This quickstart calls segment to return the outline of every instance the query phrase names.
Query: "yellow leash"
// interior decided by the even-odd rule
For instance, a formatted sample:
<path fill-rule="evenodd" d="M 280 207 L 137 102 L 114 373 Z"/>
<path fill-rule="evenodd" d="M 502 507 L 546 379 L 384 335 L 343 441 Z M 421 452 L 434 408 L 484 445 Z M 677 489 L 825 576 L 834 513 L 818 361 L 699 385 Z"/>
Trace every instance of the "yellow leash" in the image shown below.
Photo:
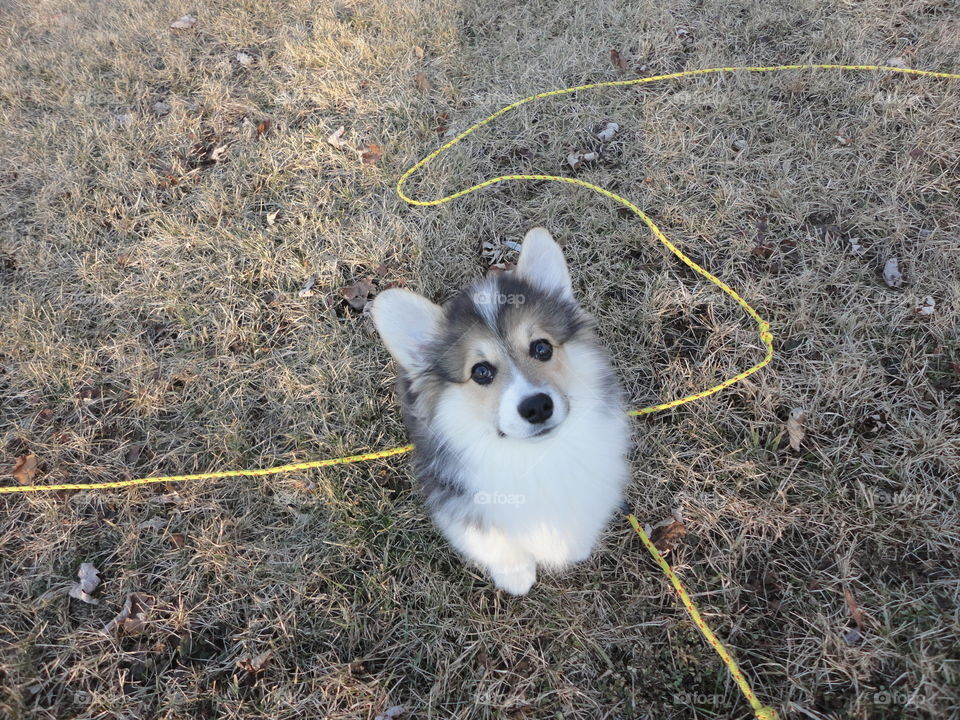
<path fill-rule="evenodd" d="M 630 415 L 639 416 L 675 407 L 719 392 L 765 367 L 773 358 L 773 337 L 768 323 L 731 287 L 689 258 L 672 243 L 649 216 L 628 199 L 599 186 L 577 178 L 538 174 L 502 175 L 434 200 L 418 200 L 406 195 L 402 187 L 414 174 L 472 133 L 522 105 L 535 101 L 576 92 L 611 87 L 621 87 L 709 74 L 740 72 L 756 73 L 796 70 L 880 71 L 947 79 L 960 79 L 960 74 L 871 65 L 806 64 L 801 65 L 725 67 L 701 69 L 633 79 L 595 83 L 535 94 L 508 105 L 473 125 L 422 159 L 402 174 L 396 185 L 396 192 L 408 204 L 427 207 L 443 204 L 504 181 L 548 181 L 564 183 L 592 190 L 626 207 L 642 220 L 657 240 L 686 265 L 719 288 L 737 303 L 756 324 L 759 338 L 766 351 L 764 357 L 754 365 L 710 388 L 681 398 L 645 408 L 629 411 Z M 141 478 L 111 482 L 80 484 L 34 485 L 0 487 L 0 494 L 61 490 L 81 490 L 122 488 L 148 484 L 249 476 L 263 476 L 361 462 L 404 454 L 413 450 L 412 444 L 381 451 L 259 469 Z M 722 659 L 759 720 L 778 720 L 774 709 L 760 703 L 736 662 L 704 621 L 676 575 L 632 514 L 627 519 L 673 586 L 690 616 L 704 637 Z"/>

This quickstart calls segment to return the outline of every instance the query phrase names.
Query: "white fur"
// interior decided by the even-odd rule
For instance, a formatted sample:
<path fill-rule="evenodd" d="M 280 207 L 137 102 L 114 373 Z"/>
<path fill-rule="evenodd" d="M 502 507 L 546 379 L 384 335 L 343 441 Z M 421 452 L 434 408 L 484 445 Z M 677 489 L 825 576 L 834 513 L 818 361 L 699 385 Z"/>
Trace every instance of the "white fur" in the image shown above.
<path fill-rule="evenodd" d="M 414 371 L 424 366 L 428 359 L 425 354 L 425 350 L 442 319 L 442 308 L 421 296 L 403 288 L 391 288 L 382 292 L 374 298 L 371 314 L 373 321 L 389 352 L 403 368 Z"/>
<path fill-rule="evenodd" d="M 520 439 L 530 438 L 541 432 L 550 432 L 564 421 L 567 413 L 567 401 L 547 385 L 534 385 L 513 365 L 510 374 L 508 384 L 501 396 L 497 414 L 497 428 L 508 437 Z M 523 399 L 539 393 L 544 393 L 550 396 L 554 407 L 552 416 L 541 425 L 531 424 L 519 414 L 518 408 Z"/>
<path fill-rule="evenodd" d="M 531 282 L 549 291 L 559 292 L 562 296 L 573 298 L 572 285 L 568 269 L 560 247 L 545 228 L 537 227 L 528 231 L 524 238 L 516 272 Z"/>
<path fill-rule="evenodd" d="M 474 500 L 471 510 L 479 512 L 484 530 L 460 517 L 437 515 L 441 530 L 457 549 L 488 572 L 499 587 L 514 594 L 525 594 L 535 581 L 537 565 L 556 570 L 588 558 L 604 526 L 620 502 L 629 473 L 626 457 L 629 441 L 629 424 L 622 408 L 593 393 L 605 361 L 591 347 L 571 345 L 566 348 L 571 366 L 577 368 L 577 380 L 568 388 L 569 416 L 550 433 L 538 439 L 503 438 L 471 414 L 455 391 L 442 399 L 432 426 L 449 441 L 461 457 L 466 473 L 460 478 Z"/>

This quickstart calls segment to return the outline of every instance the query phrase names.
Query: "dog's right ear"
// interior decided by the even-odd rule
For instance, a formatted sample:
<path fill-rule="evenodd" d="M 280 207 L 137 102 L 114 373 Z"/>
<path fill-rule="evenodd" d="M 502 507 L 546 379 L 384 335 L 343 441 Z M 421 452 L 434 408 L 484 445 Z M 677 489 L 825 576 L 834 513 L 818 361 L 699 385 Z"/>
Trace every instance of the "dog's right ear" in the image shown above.
<path fill-rule="evenodd" d="M 375 326 L 389 352 L 404 370 L 413 371 L 425 368 L 428 363 L 427 348 L 438 332 L 442 317 L 442 308 L 427 299 L 409 290 L 398 288 L 391 288 L 380 293 L 373 300 L 371 316 Z"/>

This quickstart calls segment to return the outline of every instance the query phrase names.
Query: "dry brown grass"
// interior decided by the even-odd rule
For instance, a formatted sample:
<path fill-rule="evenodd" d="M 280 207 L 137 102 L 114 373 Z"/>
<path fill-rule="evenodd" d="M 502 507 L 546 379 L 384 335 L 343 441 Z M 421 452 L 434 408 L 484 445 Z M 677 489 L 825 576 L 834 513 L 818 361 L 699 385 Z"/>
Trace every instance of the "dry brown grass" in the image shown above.
<path fill-rule="evenodd" d="M 361 316 L 326 300 L 328 293 L 386 262 L 389 275 L 439 298 L 481 271 L 480 241 L 518 240 L 531 225 L 546 223 L 566 246 L 579 290 L 597 316 L 637 407 L 708 385 L 759 356 L 752 327 L 731 303 L 652 244 L 647 231 L 600 198 L 567 187 L 503 185 L 440 209 L 409 209 L 391 194 L 396 175 L 439 142 L 438 124 L 459 130 L 517 96 L 617 76 L 607 54 L 615 47 L 644 74 L 729 64 L 808 62 L 878 63 L 900 55 L 916 68 L 958 71 L 960 14 L 949 0 L 818 2 L 597 3 L 553 2 L 200 2 L 191 8 L 166 2 L 49 0 L 0 8 L 1 44 L 0 446 L 4 466 L 28 451 L 40 458 L 39 482 L 85 481 L 275 464 L 403 443 L 387 357 Z M 510 170 L 562 171 L 566 151 L 586 145 L 595 123 L 615 118 L 624 128 L 608 153 L 582 175 L 638 202 L 693 256 L 744 293 L 773 324 L 778 354 L 771 368 L 730 392 L 637 422 L 633 508 L 646 521 L 683 509 L 691 532 L 671 558 L 711 623 L 738 656 L 760 695 L 792 719 L 960 717 L 957 518 L 960 264 L 958 84 L 878 75 L 792 74 L 715 78 L 574 97 L 537 105 L 473 138 L 416 185 L 425 196 Z M 503 597 L 456 559 L 423 517 L 403 459 L 294 476 L 110 492 L 0 498 L 0 716 L 15 718 L 365 718 L 402 702 L 416 718 L 745 718 L 750 712 L 625 523 L 615 523 L 595 559 L 571 574 L 545 578 L 525 600 Z M 158 598 L 145 634 L 116 638 L 99 632 L 133 590 Z M 383 161 L 369 166 L 325 141 L 341 123 L 353 141 L 383 145 Z M 103 572 L 96 608 L 66 597 L 81 561 Z M 783 422 L 793 406 L 810 412 L 809 434 L 799 453 L 786 447 Z M 867 617 L 863 643 L 849 647 L 844 590 L 851 590 Z M 889 290 L 878 270 L 894 254 L 906 272 L 905 288 Z M 205 166 L 189 151 L 212 140 L 228 146 L 220 163 Z M 273 658 L 258 676 L 238 667 L 238 660 L 270 650 Z M 927 294 L 936 298 L 936 315 L 919 320 L 911 310 Z M 176 32 L 168 24 L 189 10 L 199 18 L 194 30 Z M 312 274 L 320 291 L 310 299 L 296 292 Z M 255 57 L 249 69 L 237 64 L 238 50 Z M 864 421 L 882 410 L 882 428 Z"/>

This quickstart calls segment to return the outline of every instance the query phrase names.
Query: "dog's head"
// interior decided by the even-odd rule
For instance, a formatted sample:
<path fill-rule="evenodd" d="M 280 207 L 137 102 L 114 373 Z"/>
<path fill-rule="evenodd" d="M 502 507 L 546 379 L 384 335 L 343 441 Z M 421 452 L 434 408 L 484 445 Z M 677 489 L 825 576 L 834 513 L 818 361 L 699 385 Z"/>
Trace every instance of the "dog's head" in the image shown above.
<path fill-rule="evenodd" d="M 387 348 L 400 366 L 419 415 L 424 422 L 441 425 L 445 433 L 468 439 L 510 438 L 520 440 L 551 435 L 568 418 L 572 404 L 598 399 L 598 384 L 608 382 L 606 359 L 596 345 L 589 319 L 573 298 L 570 276 L 560 248 L 546 230 L 538 227 L 526 234 L 516 270 L 483 280 L 467 287 L 442 307 L 413 292 L 402 289 L 388 289 L 375 298 L 371 317 Z"/>

